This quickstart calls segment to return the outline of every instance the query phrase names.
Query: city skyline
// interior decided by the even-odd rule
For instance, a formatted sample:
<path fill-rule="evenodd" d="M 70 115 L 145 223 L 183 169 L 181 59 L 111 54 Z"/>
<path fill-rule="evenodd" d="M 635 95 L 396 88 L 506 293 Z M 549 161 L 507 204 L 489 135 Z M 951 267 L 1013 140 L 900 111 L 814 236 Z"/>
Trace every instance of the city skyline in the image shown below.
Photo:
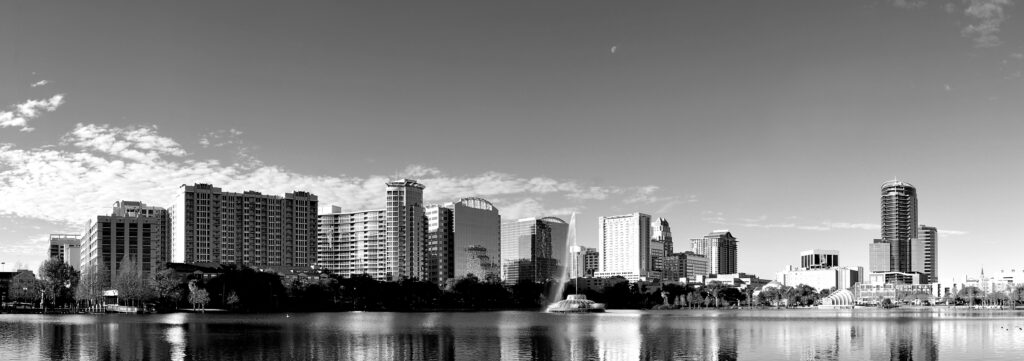
<path fill-rule="evenodd" d="M 425 183 L 425 204 L 478 196 L 494 203 L 505 220 L 578 214 L 580 246 L 597 247 L 597 217 L 636 212 L 667 219 L 679 241 L 727 228 L 742 240 L 738 270 L 768 278 L 806 248 L 836 249 L 847 266 L 869 266 L 867 247 L 879 234 L 877 186 L 894 176 L 918 186 L 921 221 L 940 230 L 939 282 L 985 269 L 1022 268 L 1015 255 L 1024 249 L 1010 225 L 1024 212 L 1023 172 L 1011 166 L 1024 149 L 1019 144 L 1024 44 L 1020 6 L 998 6 L 997 17 L 970 10 L 969 4 L 901 6 L 899 2 L 749 4 L 729 1 L 710 4 L 578 5 L 553 8 L 539 2 L 519 8 L 410 4 L 410 15 L 395 17 L 388 5 L 315 3 L 304 7 L 253 3 L 242 17 L 219 17 L 237 10 L 228 5 L 112 3 L 122 12 L 105 12 L 84 4 L 19 4 L 0 7 L 0 70 L 0 256 L 9 272 L 17 262 L 34 269 L 45 255 L 49 234 L 85 232 L 85 223 L 119 200 L 135 200 L 159 207 L 170 207 L 174 192 L 181 184 L 210 183 L 238 192 L 251 189 L 277 195 L 304 189 L 347 212 L 385 207 L 378 190 L 397 174 Z M 982 182 L 999 196 L 981 197 L 971 188 Z M 981 32 L 977 26 L 995 18 L 998 32 Z M 450 26 L 479 31 L 452 33 Z M 675 242 L 677 253 L 689 247 Z"/>

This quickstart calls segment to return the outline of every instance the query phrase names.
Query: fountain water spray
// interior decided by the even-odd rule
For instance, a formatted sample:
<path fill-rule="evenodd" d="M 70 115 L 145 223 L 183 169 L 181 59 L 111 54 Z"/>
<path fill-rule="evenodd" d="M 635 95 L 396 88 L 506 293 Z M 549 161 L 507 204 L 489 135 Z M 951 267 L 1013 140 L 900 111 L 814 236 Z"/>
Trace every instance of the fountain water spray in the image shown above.
<path fill-rule="evenodd" d="M 566 242 L 567 244 L 565 257 L 566 263 L 559 278 L 551 290 L 549 290 L 549 300 L 560 300 L 552 303 L 546 309 L 547 312 L 577 313 L 604 312 L 605 308 L 603 304 L 597 303 L 586 299 L 585 295 L 579 294 L 578 279 L 575 283 L 575 289 L 574 294 L 568 296 L 566 300 L 561 300 L 561 295 L 567 282 L 568 283 L 570 270 L 576 268 L 577 259 L 572 256 L 574 250 L 579 252 L 579 249 L 576 238 L 576 215 L 574 211 L 570 217 Z"/>

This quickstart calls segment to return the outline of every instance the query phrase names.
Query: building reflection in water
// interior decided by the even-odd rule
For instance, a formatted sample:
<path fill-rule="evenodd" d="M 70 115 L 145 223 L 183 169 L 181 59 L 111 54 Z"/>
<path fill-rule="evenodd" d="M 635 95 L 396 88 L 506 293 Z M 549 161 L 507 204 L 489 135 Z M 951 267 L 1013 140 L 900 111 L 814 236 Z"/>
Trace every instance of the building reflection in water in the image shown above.
<path fill-rule="evenodd" d="M 0 315 L 0 355 L 14 355 L 31 360 L 158 359 L 184 360 L 375 359 L 475 361 L 490 360 L 758 360 L 762 359 L 919 360 L 1015 360 L 1024 346 L 1024 317 L 978 317 L 876 314 L 822 313 L 812 311 L 755 313 L 700 311 L 666 312 L 620 312 L 597 315 L 559 315 L 525 312 L 471 313 L 337 313 L 286 315 L 194 315 L 184 314 L 145 316 L 123 315 L 79 316 Z"/>

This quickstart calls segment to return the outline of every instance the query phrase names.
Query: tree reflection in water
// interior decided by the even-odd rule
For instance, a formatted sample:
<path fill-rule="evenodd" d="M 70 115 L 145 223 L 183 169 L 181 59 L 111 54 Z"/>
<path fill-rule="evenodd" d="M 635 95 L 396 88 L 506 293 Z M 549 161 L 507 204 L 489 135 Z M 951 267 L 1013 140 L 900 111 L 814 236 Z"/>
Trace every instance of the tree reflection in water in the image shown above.
<path fill-rule="evenodd" d="M 616 311 L 611 313 L 558 315 L 528 312 L 436 313 L 341 313 L 234 315 L 213 314 L 131 315 L 74 315 L 68 316 L 0 315 L 0 354 L 28 359 L 69 360 L 121 359 L 224 360 L 334 359 L 349 360 L 383 359 L 420 360 L 660 360 L 679 359 L 724 360 L 797 359 L 982 360 L 1016 360 L 1024 345 L 1024 314 L 995 313 L 961 314 L 914 314 L 858 313 L 855 318 L 850 311 L 828 312 L 806 311 Z"/>

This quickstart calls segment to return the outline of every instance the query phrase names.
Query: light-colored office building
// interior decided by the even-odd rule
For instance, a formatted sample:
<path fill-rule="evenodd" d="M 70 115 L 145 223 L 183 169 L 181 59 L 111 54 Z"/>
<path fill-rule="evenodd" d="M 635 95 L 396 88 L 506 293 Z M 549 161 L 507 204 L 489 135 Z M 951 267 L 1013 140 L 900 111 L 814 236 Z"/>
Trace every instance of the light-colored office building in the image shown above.
<path fill-rule="evenodd" d="M 197 184 L 180 186 L 170 211 L 171 225 L 171 262 L 182 263 L 237 263 L 256 267 L 263 266 L 305 267 L 313 266 L 316 261 L 317 213 L 317 197 L 311 193 L 298 191 L 280 196 L 265 195 L 254 191 L 239 193 L 224 191 L 211 184 Z"/>
<path fill-rule="evenodd" d="M 159 257 L 164 246 L 166 234 L 163 230 L 166 223 L 166 217 L 160 213 L 136 212 L 126 212 L 122 202 L 117 202 L 110 216 L 98 216 L 90 221 L 85 234 L 82 238 L 80 253 L 80 264 L 82 269 L 96 269 L 112 284 L 125 260 L 130 260 L 146 275 L 152 272 L 160 262 Z M 143 203 L 132 202 L 144 207 Z"/>
<path fill-rule="evenodd" d="M 787 286 L 794 287 L 802 284 L 813 287 L 818 290 L 831 289 L 835 289 L 839 290 L 848 289 L 858 283 L 862 282 L 863 268 L 859 267 L 852 268 L 848 267 L 814 268 L 796 268 L 790 265 L 787 269 L 777 274 L 776 281 Z"/>
<path fill-rule="evenodd" d="M 641 213 L 632 213 L 632 214 L 604 217 L 599 217 L 599 271 L 595 273 L 595 277 L 608 277 L 621 276 L 632 282 L 661 277 L 652 269 L 650 247 L 651 233 L 651 216 Z"/>
<path fill-rule="evenodd" d="M 551 254 L 551 228 L 547 222 L 534 218 L 526 218 L 501 224 L 501 244 L 500 259 L 501 279 L 507 284 L 514 284 L 522 280 L 537 282 L 542 282 L 555 276 L 555 261 Z"/>
<path fill-rule="evenodd" d="M 709 259 L 710 265 L 710 273 L 715 274 L 732 274 L 737 273 L 738 265 L 737 261 L 738 255 L 737 239 L 727 230 L 716 230 L 701 238 L 691 239 L 691 249 L 694 253 L 703 255 Z"/>
<path fill-rule="evenodd" d="M 667 281 L 677 281 L 684 278 L 688 281 L 694 280 L 699 276 L 704 276 L 709 274 L 710 268 L 708 257 L 689 251 L 685 252 L 677 253 L 673 254 L 666 258 L 664 279 Z"/>
<path fill-rule="evenodd" d="M 386 213 L 385 209 L 368 210 L 351 212 L 343 212 L 340 207 L 333 206 L 328 211 L 318 216 L 317 267 L 345 277 L 364 274 L 379 280 L 387 280 Z"/>
<path fill-rule="evenodd" d="M 57 259 L 61 261 L 70 264 L 75 270 L 80 269 L 80 254 L 81 236 L 76 234 L 49 234 L 49 240 L 48 257 Z"/>

